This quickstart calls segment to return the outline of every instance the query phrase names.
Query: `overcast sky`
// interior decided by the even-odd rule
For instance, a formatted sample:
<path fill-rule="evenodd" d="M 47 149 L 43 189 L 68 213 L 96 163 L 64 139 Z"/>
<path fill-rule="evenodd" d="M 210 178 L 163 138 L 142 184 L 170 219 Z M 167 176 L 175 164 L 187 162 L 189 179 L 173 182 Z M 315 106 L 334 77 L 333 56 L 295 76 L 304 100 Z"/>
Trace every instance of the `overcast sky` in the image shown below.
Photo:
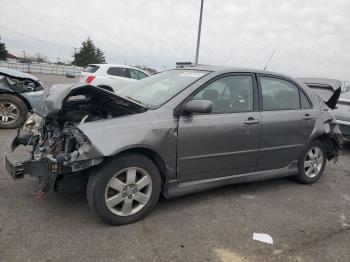
<path fill-rule="evenodd" d="M 59 56 L 61 60 L 71 60 L 72 47 L 77 47 L 89 36 L 105 53 L 108 62 L 115 63 L 144 64 L 158 69 L 175 67 L 175 61 L 194 61 L 199 13 L 200 0 L 112 0 L 108 1 L 36 0 L 25 1 L 17 0 L 0 0 L 0 35 L 10 51 L 19 55 L 22 49 L 29 53 L 41 52 L 53 59 Z M 255 68 L 262 69 L 275 48 L 276 52 L 268 69 L 294 76 L 311 76 L 328 77 L 350 80 L 350 0 L 344 0 L 253 0 L 204 0 L 203 26 L 199 62 L 205 64 Z"/>

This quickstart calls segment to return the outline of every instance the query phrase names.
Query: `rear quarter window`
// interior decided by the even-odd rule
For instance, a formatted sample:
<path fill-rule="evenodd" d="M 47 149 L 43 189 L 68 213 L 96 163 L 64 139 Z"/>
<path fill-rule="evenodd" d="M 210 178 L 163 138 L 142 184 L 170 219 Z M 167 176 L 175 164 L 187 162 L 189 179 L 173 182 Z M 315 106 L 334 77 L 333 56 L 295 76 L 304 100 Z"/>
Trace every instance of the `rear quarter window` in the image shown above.
<path fill-rule="evenodd" d="M 95 73 L 100 67 L 95 65 L 89 65 L 85 68 L 84 72 L 91 73 Z"/>

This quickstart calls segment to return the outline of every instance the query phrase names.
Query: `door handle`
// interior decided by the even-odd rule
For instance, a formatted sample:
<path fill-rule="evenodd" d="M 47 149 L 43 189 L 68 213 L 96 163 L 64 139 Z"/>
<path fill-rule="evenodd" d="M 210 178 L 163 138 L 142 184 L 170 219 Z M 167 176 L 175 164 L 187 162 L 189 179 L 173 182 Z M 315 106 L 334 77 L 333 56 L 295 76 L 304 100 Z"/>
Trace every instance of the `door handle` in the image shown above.
<path fill-rule="evenodd" d="M 252 117 L 249 117 L 248 119 L 244 121 L 244 124 L 258 124 L 259 122 L 259 120 Z"/>
<path fill-rule="evenodd" d="M 315 118 L 309 115 L 311 114 L 305 114 L 305 115 L 302 119 L 306 121 L 314 119 Z"/>

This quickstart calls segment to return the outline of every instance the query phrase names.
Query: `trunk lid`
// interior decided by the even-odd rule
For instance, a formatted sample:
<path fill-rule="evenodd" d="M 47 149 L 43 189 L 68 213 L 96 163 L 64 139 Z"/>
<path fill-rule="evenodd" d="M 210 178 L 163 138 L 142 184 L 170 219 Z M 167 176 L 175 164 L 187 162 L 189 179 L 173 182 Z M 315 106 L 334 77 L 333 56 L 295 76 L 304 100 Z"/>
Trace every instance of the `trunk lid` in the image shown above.
<path fill-rule="evenodd" d="M 315 92 L 325 103 L 329 108 L 334 109 L 335 109 L 339 99 L 341 92 L 342 82 L 338 80 L 334 79 L 318 78 L 299 78 L 299 79 Z"/>

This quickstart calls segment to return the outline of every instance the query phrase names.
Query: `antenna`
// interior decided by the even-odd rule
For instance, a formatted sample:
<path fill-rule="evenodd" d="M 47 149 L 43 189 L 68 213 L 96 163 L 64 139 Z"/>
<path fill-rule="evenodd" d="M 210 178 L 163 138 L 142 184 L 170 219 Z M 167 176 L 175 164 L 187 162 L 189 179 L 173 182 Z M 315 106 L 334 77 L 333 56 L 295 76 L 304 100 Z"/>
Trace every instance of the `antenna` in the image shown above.
<path fill-rule="evenodd" d="M 267 62 L 267 63 L 264 68 L 263 70 L 265 71 L 269 64 L 274 54 L 275 54 L 275 50 L 274 49 L 270 57 Z"/>

